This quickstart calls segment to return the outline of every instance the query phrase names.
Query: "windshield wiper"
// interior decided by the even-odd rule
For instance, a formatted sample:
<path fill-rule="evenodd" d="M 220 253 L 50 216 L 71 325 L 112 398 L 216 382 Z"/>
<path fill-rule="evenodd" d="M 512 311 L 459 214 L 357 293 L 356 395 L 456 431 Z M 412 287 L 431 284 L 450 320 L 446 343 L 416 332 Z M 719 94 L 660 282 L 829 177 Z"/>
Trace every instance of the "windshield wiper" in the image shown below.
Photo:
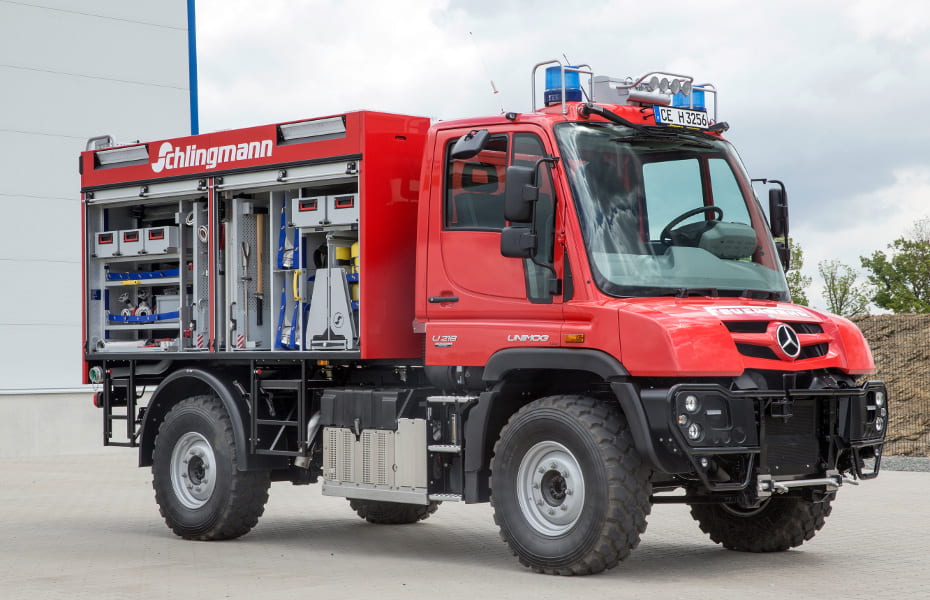
<path fill-rule="evenodd" d="M 781 293 L 776 291 L 756 289 L 745 289 L 740 293 L 740 297 L 752 299 L 777 300 L 781 299 Z"/>
<path fill-rule="evenodd" d="M 717 297 L 719 295 L 717 288 L 679 288 L 674 295 L 679 298 L 685 298 L 695 296 Z"/>
<path fill-rule="evenodd" d="M 621 143 L 649 143 L 672 144 L 679 146 L 688 146 L 712 149 L 715 145 L 699 139 L 687 137 L 672 133 L 662 132 L 655 132 L 643 135 L 635 135 L 624 137 L 621 136 L 610 138 L 610 141 Z"/>

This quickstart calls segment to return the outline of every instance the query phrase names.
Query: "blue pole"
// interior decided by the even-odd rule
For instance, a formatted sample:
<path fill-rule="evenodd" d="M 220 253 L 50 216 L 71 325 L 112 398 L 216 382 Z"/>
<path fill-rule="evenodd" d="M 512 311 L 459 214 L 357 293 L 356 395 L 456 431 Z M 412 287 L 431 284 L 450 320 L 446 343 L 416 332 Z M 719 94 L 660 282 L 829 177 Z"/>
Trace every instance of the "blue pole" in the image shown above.
<path fill-rule="evenodd" d="M 189 77 L 190 99 L 190 114 L 191 134 L 196 136 L 199 132 L 198 80 L 197 71 L 196 36 L 195 15 L 195 0 L 187 0 L 188 14 L 188 32 L 189 54 Z"/>

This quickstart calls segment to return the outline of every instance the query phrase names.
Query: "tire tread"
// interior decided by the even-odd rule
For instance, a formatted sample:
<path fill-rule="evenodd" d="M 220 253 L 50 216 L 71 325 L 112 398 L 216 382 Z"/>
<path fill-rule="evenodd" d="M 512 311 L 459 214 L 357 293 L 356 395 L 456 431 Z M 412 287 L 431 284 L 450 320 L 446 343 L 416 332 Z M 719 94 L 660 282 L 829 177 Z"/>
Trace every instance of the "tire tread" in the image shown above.
<path fill-rule="evenodd" d="M 427 505 L 412 504 L 356 499 L 349 499 L 350 507 L 363 519 L 370 523 L 377 524 L 390 524 L 394 525 L 415 523 L 427 519 L 438 510 L 439 502 L 431 502 Z"/>
<path fill-rule="evenodd" d="M 166 509 L 164 494 L 172 494 L 170 482 L 166 473 L 164 482 L 160 485 L 161 473 L 158 459 L 152 462 L 153 486 L 160 513 L 171 530 L 183 539 L 203 541 L 234 539 L 248 533 L 257 523 L 263 512 L 269 496 L 270 478 L 268 471 L 239 471 L 236 464 L 232 424 L 227 412 L 219 398 L 211 395 L 202 395 L 189 398 L 176 405 L 168 414 L 159 427 L 159 438 L 186 409 L 193 408 L 208 416 L 209 420 L 219 426 L 221 435 L 230 449 L 232 461 L 229 492 L 217 518 L 211 527 L 200 532 L 175 521 Z M 159 440 L 156 436 L 156 449 Z M 163 465 L 167 471 L 169 465 Z M 161 490 L 162 484 L 167 489 Z"/>
<path fill-rule="evenodd" d="M 718 505 L 708 504 L 691 504 L 691 514 L 704 533 L 708 534 L 711 540 L 731 550 L 754 553 L 781 552 L 801 545 L 812 538 L 824 526 L 826 518 L 832 513 L 831 497 L 817 503 L 799 498 L 772 498 L 769 505 L 757 515 L 744 517 L 734 515 Z"/>
<path fill-rule="evenodd" d="M 521 563 L 538 573 L 558 575 L 579 575 L 592 574 L 613 568 L 637 547 L 647 524 L 646 518 L 651 510 L 650 471 L 637 452 L 625 417 L 615 405 L 583 395 L 559 395 L 541 398 L 524 406 L 513 415 L 501 431 L 494 448 L 494 457 L 499 456 L 501 442 L 514 422 L 529 411 L 548 408 L 567 413 L 590 431 L 604 461 L 607 473 L 608 508 L 603 527 L 596 541 L 587 552 L 570 564 L 562 566 L 541 565 L 517 551 L 516 546 L 503 525 L 492 489 L 491 504 L 494 509 L 494 519 L 500 530 L 501 537 Z M 495 463 L 492 458 L 492 482 Z"/>

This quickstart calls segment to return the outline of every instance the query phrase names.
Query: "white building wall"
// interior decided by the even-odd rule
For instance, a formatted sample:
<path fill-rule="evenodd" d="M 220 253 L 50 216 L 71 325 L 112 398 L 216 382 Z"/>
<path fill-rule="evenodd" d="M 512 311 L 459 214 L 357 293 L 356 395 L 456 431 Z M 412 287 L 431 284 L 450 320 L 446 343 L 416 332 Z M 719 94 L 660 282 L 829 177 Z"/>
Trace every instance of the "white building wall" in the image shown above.
<path fill-rule="evenodd" d="M 187 20 L 186 0 L 150 2 L 118 0 L 26 0 L 0 4 L 0 283 L 0 391 L 75 388 L 81 384 L 81 254 L 78 157 L 89 137 L 109 133 L 119 142 L 187 135 L 190 131 Z M 2 405 L 12 406 L 8 397 Z"/>

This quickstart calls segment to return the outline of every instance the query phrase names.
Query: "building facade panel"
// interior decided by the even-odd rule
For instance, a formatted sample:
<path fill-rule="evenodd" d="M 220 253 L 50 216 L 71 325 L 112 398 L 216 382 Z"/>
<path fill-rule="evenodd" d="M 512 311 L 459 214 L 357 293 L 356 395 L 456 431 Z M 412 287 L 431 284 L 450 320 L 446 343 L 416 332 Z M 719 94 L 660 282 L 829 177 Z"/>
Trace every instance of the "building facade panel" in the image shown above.
<path fill-rule="evenodd" d="M 108 133 L 120 142 L 185 135 L 190 129 L 188 65 L 187 2 L 179 0 L 150 3 L 103 0 L 80 4 L 65 0 L 38 0 L 30 3 L 0 3 L 0 82 L 4 91 L 0 100 L 0 215 L 0 272 L 9 288 L 0 298 L 0 363 L 7 366 L 0 390 L 20 390 L 77 387 L 81 382 L 80 207 L 78 157 L 88 137 Z"/>

